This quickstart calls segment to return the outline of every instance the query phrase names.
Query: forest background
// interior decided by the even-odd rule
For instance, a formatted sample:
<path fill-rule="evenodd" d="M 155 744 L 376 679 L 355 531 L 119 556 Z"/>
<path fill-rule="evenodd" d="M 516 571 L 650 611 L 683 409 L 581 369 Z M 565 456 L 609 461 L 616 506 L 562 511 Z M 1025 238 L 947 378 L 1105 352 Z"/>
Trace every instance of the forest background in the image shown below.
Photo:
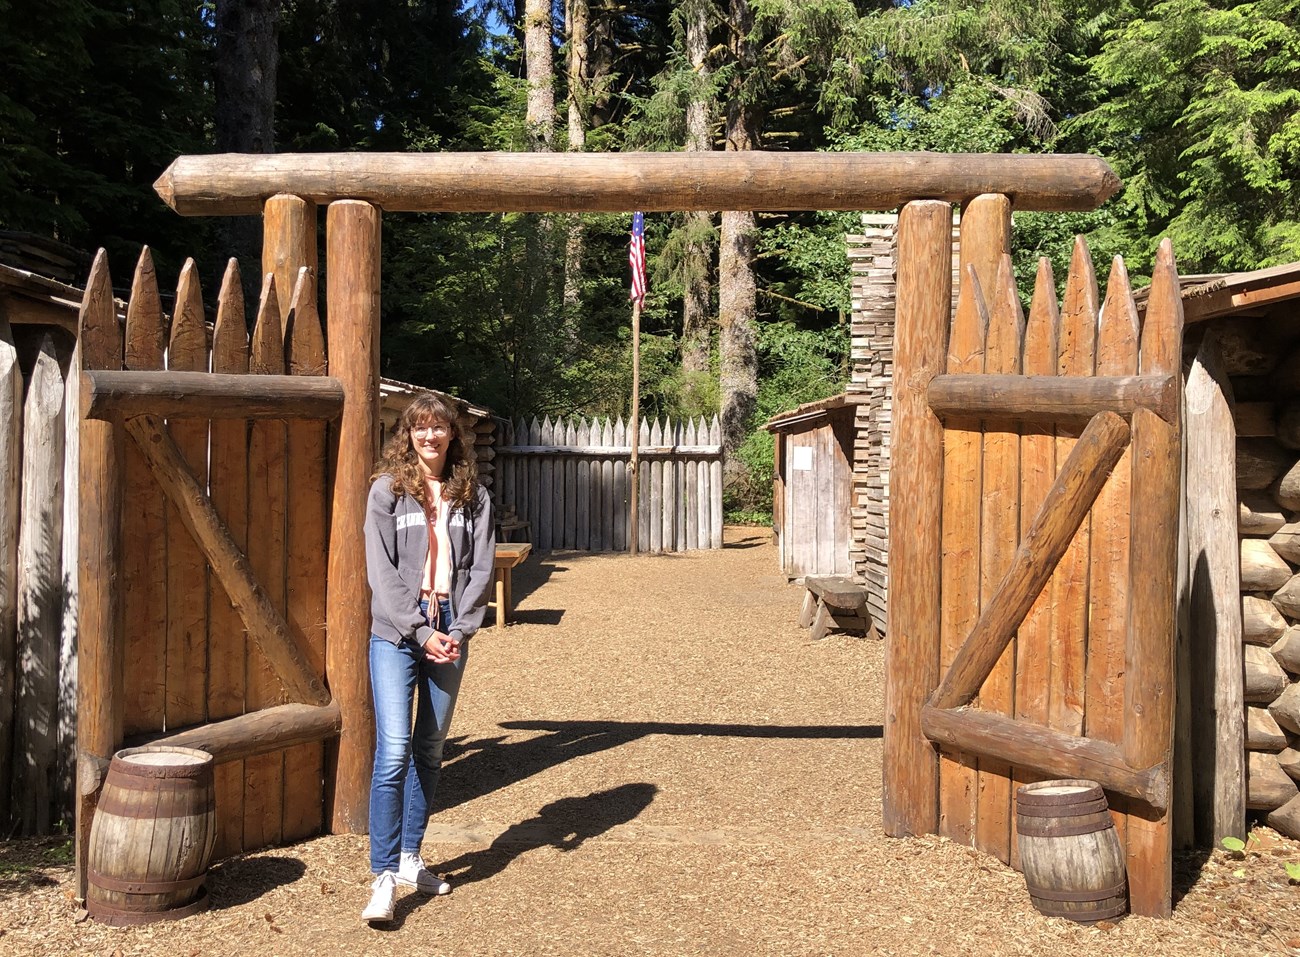
<path fill-rule="evenodd" d="M 232 254 L 255 284 L 259 221 L 180 218 L 155 197 L 151 183 L 177 155 L 190 153 L 339 151 L 928 150 L 943 152 L 1093 152 L 1106 158 L 1124 181 L 1123 191 L 1093 214 L 1015 214 L 1013 246 L 1022 277 L 1047 255 L 1062 276 L 1075 233 L 1085 234 L 1099 265 L 1118 253 L 1138 278 L 1149 268 L 1159 236 L 1171 236 L 1182 273 L 1244 270 L 1300 259 L 1300 0 L 1131 2 L 1120 0 L 480 0 L 0 0 L 0 228 L 35 232 L 87 250 L 105 246 L 121 281 L 146 242 L 165 276 L 193 255 L 210 290 Z M 504 416 L 628 415 L 632 382 L 627 252 L 629 215 L 395 215 L 384 218 L 382 374 L 464 395 Z M 721 416 L 729 458 L 727 504 L 731 518 L 758 517 L 771 506 L 771 440 L 759 427 L 770 415 L 841 390 L 848 376 L 850 283 L 844 236 L 860 228 L 855 213 L 761 214 L 648 214 L 649 293 L 642 319 L 642 416 Z"/>

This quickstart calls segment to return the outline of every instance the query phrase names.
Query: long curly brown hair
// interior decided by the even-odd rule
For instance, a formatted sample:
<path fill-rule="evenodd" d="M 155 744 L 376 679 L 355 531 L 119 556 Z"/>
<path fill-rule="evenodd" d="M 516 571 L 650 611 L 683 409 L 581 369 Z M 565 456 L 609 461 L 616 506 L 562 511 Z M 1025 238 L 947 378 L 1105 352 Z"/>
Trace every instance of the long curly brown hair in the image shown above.
<path fill-rule="evenodd" d="M 425 505 L 426 485 L 418 456 L 411 441 L 411 429 L 434 422 L 446 422 L 452 430 L 447 452 L 447 465 L 443 474 L 443 498 L 458 507 L 469 508 L 475 506 L 478 481 L 477 463 L 473 453 L 473 439 L 467 442 L 460 421 L 463 403 L 449 397 L 427 392 L 417 396 L 402 414 L 392 437 L 385 444 L 370 481 L 388 473 L 392 478 L 392 490 L 397 495 L 406 494 Z"/>

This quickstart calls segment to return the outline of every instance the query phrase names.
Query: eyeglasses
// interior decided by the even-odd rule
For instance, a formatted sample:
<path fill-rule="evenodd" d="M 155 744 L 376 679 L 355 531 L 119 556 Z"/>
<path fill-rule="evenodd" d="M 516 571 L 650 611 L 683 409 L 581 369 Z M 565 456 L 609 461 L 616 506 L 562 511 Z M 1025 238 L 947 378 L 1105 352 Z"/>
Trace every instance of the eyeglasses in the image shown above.
<path fill-rule="evenodd" d="M 426 425 L 412 427 L 410 431 L 412 435 L 430 434 L 435 437 L 445 437 L 450 434 L 450 427 L 446 425 Z"/>

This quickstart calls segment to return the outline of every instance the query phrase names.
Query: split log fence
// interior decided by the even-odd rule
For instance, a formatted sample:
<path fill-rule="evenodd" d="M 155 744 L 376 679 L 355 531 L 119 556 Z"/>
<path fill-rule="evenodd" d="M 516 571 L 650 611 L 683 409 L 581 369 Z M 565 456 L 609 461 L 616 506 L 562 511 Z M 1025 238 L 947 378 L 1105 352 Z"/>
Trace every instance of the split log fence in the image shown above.
<path fill-rule="evenodd" d="M 922 201 L 903 207 L 898 232 L 898 324 L 890 580 L 902 584 L 891 595 L 885 730 L 885 824 L 889 834 L 939 833 L 1016 864 L 1014 785 L 1049 777 L 1094 779 L 1106 788 L 1126 852 L 1132 910 L 1160 916 L 1170 912 L 1176 576 L 1181 479 L 1181 299 L 1169 242 L 1160 247 L 1146 318 L 1141 328 L 1122 261 L 1115 259 L 1102 306 L 1087 246 L 1077 241 L 1061 305 L 1047 260 L 1041 261 L 1026 324 L 1007 253 L 1011 205 L 1004 195 L 984 195 L 967 204 L 961 220 L 961 282 L 957 308 L 950 321 L 951 210 L 947 203 Z"/>
<path fill-rule="evenodd" d="M 0 829 L 3 833 L 42 834 L 71 819 L 74 770 L 76 673 L 75 644 L 76 530 L 76 362 L 72 337 L 57 327 L 42 325 L 11 326 L 0 301 Z"/>
<path fill-rule="evenodd" d="M 499 466 L 498 503 L 529 523 L 533 542 L 537 550 L 568 549 L 596 551 L 623 551 L 628 549 L 631 516 L 630 427 L 621 420 L 551 420 L 548 416 L 543 422 L 518 420 L 513 426 L 513 444 L 497 448 Z M 702 418 L 681 423 L 641 421 L 639 431 L 638 543 L 641 551 L 664 552 L 722 548 L 722 452 L 720 424 L 716 416 L 710 424 Z"/>

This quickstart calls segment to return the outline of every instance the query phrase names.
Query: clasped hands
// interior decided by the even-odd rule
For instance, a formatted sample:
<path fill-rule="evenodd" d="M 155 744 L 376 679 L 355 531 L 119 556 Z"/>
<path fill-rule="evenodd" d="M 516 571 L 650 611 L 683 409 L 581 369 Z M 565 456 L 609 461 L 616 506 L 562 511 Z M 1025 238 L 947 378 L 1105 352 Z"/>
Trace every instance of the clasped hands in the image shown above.
<path fill-rule="evenodd" d="M 440 664 L 453 662 L 459 659 L 461 654 L 459 641 L 442 632 L 436 631 L 422 646 L 427 660 Z"/>

